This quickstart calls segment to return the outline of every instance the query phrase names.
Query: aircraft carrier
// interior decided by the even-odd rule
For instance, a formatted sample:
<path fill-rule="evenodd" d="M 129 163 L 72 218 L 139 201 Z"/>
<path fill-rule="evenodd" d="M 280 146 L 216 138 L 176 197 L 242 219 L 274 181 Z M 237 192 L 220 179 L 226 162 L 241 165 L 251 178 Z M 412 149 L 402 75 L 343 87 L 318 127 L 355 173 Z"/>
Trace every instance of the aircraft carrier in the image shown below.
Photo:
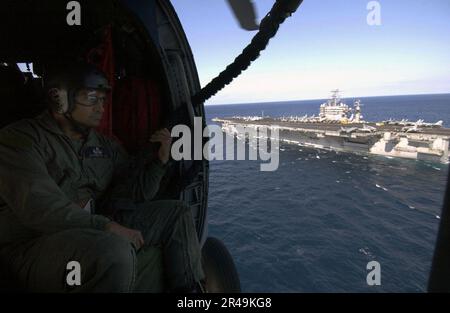
<path fill-rule="evenodd" d="M 244 129 L 266 127 L 270 130 L 278 128 L 280 141 L 322 149 L 358 153 L 379 155 L 389 157 L 396 157 L 444 163 L 449 163 L 449 151 L 450 129 L 444 128 L 441 121 L 434 123 L 425 123 L 422 119 L 415 122 L 405 120 L 397 121 L 392 119 L 380 122 L 365 122 L 361 113 L 361 104 L 359 100 L 355 101 L 352 109 L 342 101 L 339 95 L 339 90 L 334 90 L 330 99 L 320 106 L 319 116 L 306 116 L 301 117 L 295 116 L 274 118 L 261 116 L 236 116 L 229 118 L 214 118 L 213 121 L 220 123 L 224 132 L 238 136 L 247 134 L 240 134 Z"/>

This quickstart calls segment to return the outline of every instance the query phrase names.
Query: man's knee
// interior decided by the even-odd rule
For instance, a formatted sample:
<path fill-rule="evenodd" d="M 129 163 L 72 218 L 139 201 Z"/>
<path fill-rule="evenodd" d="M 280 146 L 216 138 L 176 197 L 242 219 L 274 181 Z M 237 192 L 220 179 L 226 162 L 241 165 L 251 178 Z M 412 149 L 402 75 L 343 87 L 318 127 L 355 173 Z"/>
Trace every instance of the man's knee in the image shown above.
<path fill-rule="evenodd" d="M 98 281 L 99 285 L 94 287 L 94 289 L 109 291 L 114 292 L 114 291 L 121 292 L 132 291 L 136 273 L 136 253 L 130 242 L 114 234 L 103 233 L 96 241 L 88 253 L 90 260 L 88 260 L 91 265 L 90 271 L 88 279 Z"/>

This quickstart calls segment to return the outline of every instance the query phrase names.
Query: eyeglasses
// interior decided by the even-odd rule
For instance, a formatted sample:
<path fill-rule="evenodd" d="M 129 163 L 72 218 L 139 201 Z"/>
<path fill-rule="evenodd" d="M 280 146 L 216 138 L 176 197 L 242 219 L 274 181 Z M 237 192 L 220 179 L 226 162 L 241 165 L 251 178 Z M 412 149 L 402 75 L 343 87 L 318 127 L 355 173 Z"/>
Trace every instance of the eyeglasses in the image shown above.
<path fill-rule="evenodd" d="M 93 92 L 89 92 L 86 94 L 80 93 L 76 98 L 76 102 L 84 106 L 91 107 L 101 104 L 103 105 L 106 101 L 108 97 L 102 96 L 97 96 L 95 91 L 91 91 Z"/>

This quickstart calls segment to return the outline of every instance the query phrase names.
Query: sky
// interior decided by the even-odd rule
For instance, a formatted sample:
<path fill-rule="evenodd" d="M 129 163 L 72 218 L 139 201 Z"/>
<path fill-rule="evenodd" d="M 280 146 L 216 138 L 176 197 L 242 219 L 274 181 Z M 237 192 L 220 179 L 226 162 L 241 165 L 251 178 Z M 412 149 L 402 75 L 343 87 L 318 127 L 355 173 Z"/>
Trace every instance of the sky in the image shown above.
<path fill-rule="evenodd" d="M 209 100 L 205 105 L 319 99 L 328 98 L 330 90 L 340 88 L 343 97 L 361 97 L 387 95 L 450 93 L 450 0 L 379 0 L 381 25 L 368 25 L 367 16 L 372 10 L 367 10 L 368 0 L 304 0 L 297 12 L 283 23 L 278 32 L 258 59 L 240 76 Z M 225 0 L 172 0 L 190 43 L 198 69 L 201 85 L 204 86 L 234 60 L 256 33 L 242 30 Z M 263 18 L 274 4 L 275 0 L 254 0 L 258 21 Z"/>

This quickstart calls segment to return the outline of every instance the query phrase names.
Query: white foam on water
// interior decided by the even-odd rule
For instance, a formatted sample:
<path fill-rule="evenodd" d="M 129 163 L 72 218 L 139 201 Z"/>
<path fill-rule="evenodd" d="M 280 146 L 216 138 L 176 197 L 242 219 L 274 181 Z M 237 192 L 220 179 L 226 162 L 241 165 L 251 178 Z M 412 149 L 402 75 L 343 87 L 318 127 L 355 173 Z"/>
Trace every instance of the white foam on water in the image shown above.
<path fill-rule="evenodd" d="M 388 189 L 384 187 L 377 184 L 376 183 L 376 187 L 385 190 L 383 191 L 388 191 Z"/>
<path fill-rule="evenodd" d="M 375 258 L 375 256 L 370 250 L 368 247 L 363 247 L 365 248 L 360 248 L 358 251 L 364 255 L 369 257 L 373 259 Z"/>

